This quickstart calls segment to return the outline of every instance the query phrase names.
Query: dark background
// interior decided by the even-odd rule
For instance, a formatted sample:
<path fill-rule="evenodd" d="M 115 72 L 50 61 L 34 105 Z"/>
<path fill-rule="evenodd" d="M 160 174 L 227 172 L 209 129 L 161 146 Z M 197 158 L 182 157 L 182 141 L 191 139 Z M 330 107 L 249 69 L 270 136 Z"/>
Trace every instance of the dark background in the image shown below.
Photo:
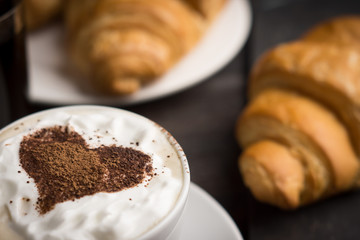
<path fill-rule="evenodd" d="M 335 16 L 360 13 L 360 1 L 356 0 L 351 1 L 267 0 L 251 1 L 253 12 L 253 25 L 251 34 L 245 48 L 223 69 L 205 81 L 190 89 L 165 98 L 133 106 L 123 108 L 140 114 L 157 122 L 170 132 L 182 146 L 188 158 L 191 170 L 192 181 L 210 193 L 230 214 L 238 226 L 245 239 L 259 240 L 264 239 L 359 239 L 360 231 L 358 227 L 360 220 L 360 192 L 349 192 L 300 209 L 295 211 L 286 212 L 258 202 L 253 198 L 243 184 L 237 166 L 237 161 L 240 151 L 234 136 L 234 128 L 237 117 L 246 102 L 246 81 L 249 70 L 257 58 L 266 50 L 282 42 L 293 40 L 299 37 L 314 24 Z M 54 106 L 30 105 L 28 113 Z M 2 101 L 0 111 L 7 106 Z"/>

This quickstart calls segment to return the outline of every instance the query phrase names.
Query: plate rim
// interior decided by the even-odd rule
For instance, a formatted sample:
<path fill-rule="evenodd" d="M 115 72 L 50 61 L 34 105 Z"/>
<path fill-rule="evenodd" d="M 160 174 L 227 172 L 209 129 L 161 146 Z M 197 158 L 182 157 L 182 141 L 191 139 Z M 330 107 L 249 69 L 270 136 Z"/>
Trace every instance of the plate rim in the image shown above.
<path fill-rule="evenodd" d="M 196 197 L 200 198 L 201 201 L 205 201 L 206 202 L 210 205 L 212 210 L 217 214 L 221 216 L 222 220 L 222 221 L 226 222 L 235 238 L 235 239 L 232 240 L 244 240 L 240 230 L 230 215 L 226 210 L 217 200 L 201 187 L 192 181 L 190 184 L 190 194 L 192 190 L 194 195 L 191 195 L 192 197 Z M 181 232 L 186 232 L 186 228 L 185 230 L 184 226 Z M 187 214 L 187 209 L 185 209 L 184 215 Z M 188 203 L 189 205 L 189 199 L 188 201 L 187 205 Z"/>

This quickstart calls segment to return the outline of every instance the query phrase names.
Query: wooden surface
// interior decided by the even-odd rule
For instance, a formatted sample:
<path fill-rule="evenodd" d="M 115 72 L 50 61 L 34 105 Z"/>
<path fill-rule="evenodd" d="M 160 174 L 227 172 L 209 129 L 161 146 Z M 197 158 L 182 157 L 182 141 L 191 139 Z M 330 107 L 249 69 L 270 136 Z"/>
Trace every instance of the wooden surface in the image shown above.
<path fill-rule="evenodd" d="M 210 193 L 230 214 L 239 227 L 244 238 L 253 240 L 268 239 L 358 239 L 359 230 L 357 226 L 360 221 L 360 192 L 347 193 L 292 212 L 285 212 L 255 201 L 243 184 L 237 166 L 237 159 L 240 152 L 234 137 L 234 125 L 237 117 L 246 102 L 245 89 L 247 72 L 257 57 L 267 49 L 281 42 L 292 40 L 300 36 L 307 29 L 322 20 L 342 14 L 360 13 L 360 1 L 344 1 L 258 0 L 252 2 L 255 15 L 252 33 L 246 48 L 241 51 L 232 62 L 220 71 L 195 87 L 168 97 L 154 101 L 124 108 L 154 120 L 168 130 L 178 141 L 187 155 L 190 164 L 192 181 Z M 46 109 L 51 106 L 32 106 L 30 112 Z"/>

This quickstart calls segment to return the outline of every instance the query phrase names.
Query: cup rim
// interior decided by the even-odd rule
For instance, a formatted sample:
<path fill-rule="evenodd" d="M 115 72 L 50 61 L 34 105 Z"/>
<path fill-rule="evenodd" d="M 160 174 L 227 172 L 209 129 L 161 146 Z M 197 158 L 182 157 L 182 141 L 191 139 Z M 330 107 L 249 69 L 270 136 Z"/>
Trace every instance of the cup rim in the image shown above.
<path fill-rule="evenodd" d="M 68 106 L 56 107 L 43 110 L 32 113 L 20 118 L 9 124 L 0 129 L 0 136 L 8 130 L 12 129 L 12 127 L 17 125 L 21 122 L 25 120 L 38 117 L 45 114 L 48 114 L 54 111 L 64 110 L 89 109 L 96 109 L 113 110 L 123 112 L 134 116 L 140 118 L 153 124 L 163 133 L 170 144 L 175 150 L 181 162 L 183 178 L 182 183 L 182 187 L 174 206 L 166 216 L 162 219 L 155 225 L 139 236 L 139 239 L 147 239 L 155 237 L 160 232 L 165 228 L 170 221 L 175 220 L 177 216 L 181 213 L 186 203 L 190 187 L 191 180 L 190 179 L 190 171 L 188 161 L 186 156 L 181 146 L 171 134 L 165 129 L 162 126 L 148 118 L 136 113 L 120 108 L 98 105 L 74 105 L 72 106 Z"/>

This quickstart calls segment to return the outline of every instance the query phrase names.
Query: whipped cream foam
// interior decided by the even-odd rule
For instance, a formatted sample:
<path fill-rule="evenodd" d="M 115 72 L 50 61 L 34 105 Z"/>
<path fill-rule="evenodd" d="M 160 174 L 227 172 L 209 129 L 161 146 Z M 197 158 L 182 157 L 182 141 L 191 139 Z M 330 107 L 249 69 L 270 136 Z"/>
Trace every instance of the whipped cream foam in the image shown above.
<path fill-rule="evenodd" d="M 8 235 L 8 239 L 55 240 L 61 239 L 72 240 L 90 240 L 135 239 L 140 237 L 166 218 L 178 201 L 184 186 L 184 181 L 189 181 L 189 172 L 186 159 L 180 147 L 166 131 L 150 120 L 129 112 L 112 108 L 91 106 L 62 108 L 41 112 L 20 120 L 7 127 L 0 132 L 0 233 Z M 42 129 L 56 126 L 68 126 L 82 136 L 91 148 L 97 148 L 103 145 L 109 146 L 113 145 L 133 148 L 151 156 L 154 176 L 150 179 L 146 179 L 135 187 L 112 193 L 102 192 L 77 199 L 56 204 L 54 208 L 45 214 L 40 214 L 36 206 L 39 195 L 36 184 L 21 166 L 19 156 L 19 148 L 23 137 Z"/>

